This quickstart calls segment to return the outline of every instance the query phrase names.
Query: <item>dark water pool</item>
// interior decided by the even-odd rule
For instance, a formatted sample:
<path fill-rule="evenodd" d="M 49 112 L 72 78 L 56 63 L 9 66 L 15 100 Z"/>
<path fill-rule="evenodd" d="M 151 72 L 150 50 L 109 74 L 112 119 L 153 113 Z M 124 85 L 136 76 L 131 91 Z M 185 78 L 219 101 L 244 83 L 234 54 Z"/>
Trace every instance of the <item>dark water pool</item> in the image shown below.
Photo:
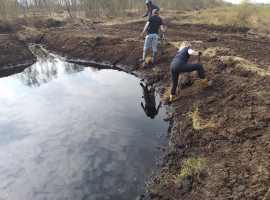
<path fill-rule="evenodd" d="M 166 144 L 165 137 L 158 137 L 157 133 L 166 132 L 169 125 L 162 120 L 166 117 L 165 108 L 161 107 L 154 119 L 147 117 L 141 106 L 141 102 L 144 103 L 140 81 L 135 77 L 124 72 L 110 69 L 100 70 L 96 68 L 83 66 L 64 62 L 40 49 L 35 49 L 40 58 L 36 64 L 27 68 L 23 72 L 0 79 L 0 103 L 1 107 L 0 116 L 0 199 L 19 200 L 109 200 L 135 199 L 146 191 L 141 187 L 150 180 L 149 176 L 157 170 L 155 156 L 161 156 L 162 152 L 156 150 L 156 146 L 162 146 Z M 156 103 L 159 104 L 159 96 L 156 96 Z"/>

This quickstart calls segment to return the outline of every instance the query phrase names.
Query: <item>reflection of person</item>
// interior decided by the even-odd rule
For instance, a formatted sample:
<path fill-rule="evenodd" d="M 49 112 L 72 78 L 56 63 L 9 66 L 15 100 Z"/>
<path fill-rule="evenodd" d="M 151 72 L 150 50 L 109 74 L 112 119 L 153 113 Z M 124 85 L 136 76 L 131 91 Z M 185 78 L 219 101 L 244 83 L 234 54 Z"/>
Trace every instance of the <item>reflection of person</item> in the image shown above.
<path fill-rule="evenodd" d="M 155 90 L 152 86 L 149 90 L 147 85 L 145 86 L 141 83 L 139 84 L 141 85 L 143 92 L 143 97 L 145 100 L 145 107 L 141 101 L 141 106 L 143 109 L 146 115 L 152 119 L 156 118 L 155 117 L 158 113 L 161 106 L 161 101 L 159 104 L 156 110 L 155 95 Z"/>
<path fill-rule="evenodd" d="M 170 68 L 172 80 L 172 84 L 170 96 L 170 101 L 171 103 L 174 99 L 177 86 L 178 85 L 179 73 L 184 72 L 198 71 L 198 74 L 201 80 L 203 88 L 206 88 L 211 85 L 212 81 L 208 82 L 206 78 L 205 77 L 204 69 L 202 65 L 198 63 L 192 64 L 187 64 L 188 61 L 191 55 L 198 56 L 199 56 L 203 53 L 194 51 L 192 47 L 190 42 L 186 41 L 184 41 L 181 45 L 179 51 L 174 58 L 171 64 Z"/>
<path fill-rule="evenodd" d="M 152 59 L 152 63 L 155 63 L 156 53 L 156 49 L 158 38 L 158 33 L 159 27 L 163 33 L 164 31 L 164 29 L 162 23 L 162 19 L 158 16 L 158 12 L 155 8 L 152 13 L 153 13 L 153 15 L 149 17 L 148 21 L 147 22 L 141 35 L 142 38 L 143 36 L 145 31 L 147 30 L 147 34 L 143 50 L 143 57 L 140 61 L 140 62 L 144 62 L 146 58 L 147 53 L 147 49 L 151 41 L 152 41 L 153 54 Z"/>
<path fill-rule="evenodd" d="M 145 15 L 144 14 L 143 18 L 147 16 L 151 16 L 152 14 L 152 12 L 155 8 L 158 12 L 159 11 L 159 7 L 153 4 L 151 0 L 146 0 L 147 7 L 147 11 Z"/>

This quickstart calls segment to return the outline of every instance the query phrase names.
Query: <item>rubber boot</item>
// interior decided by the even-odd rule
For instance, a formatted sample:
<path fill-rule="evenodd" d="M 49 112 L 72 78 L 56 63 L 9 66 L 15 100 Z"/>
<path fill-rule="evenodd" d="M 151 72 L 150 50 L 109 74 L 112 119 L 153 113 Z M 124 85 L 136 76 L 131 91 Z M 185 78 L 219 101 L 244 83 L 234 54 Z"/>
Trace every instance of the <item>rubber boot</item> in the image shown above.
<path fill-rule="evenodd" d="M 175 96 L 176 95 L 170 95 L 170 102 L 172 102 L 174 100 Z"/>
<path fill-rule="evenodd" d="M 143 57 L 140 61 L 140 62 L 144 62 L 146 58 L 147 52 L 147 50 L 143 50 Z"/>
<path fill-rule="evenodd" d="M 156 56 L 156 52 L 153 52 L 152 59 L 152 63 L 155 63 Z"/>
<path fill-rule="evenodd" d="M 207 82 L 207 79 L 201 79 L 202 85 L 204 89 L 208 87 L 212 84 L 212 81 Z"/>

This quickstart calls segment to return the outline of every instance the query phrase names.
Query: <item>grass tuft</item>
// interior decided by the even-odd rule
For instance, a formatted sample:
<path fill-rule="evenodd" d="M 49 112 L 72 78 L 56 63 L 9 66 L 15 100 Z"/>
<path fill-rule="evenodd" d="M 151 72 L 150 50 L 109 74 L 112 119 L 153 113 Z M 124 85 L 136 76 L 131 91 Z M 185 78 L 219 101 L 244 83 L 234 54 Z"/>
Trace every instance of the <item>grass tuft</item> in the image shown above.
<path fill-rule="evenodd" d="M 158 67 L 154 67 L 153 70 L 156 76 L 159 72 L 160 70 Z"/>
<path fill-rule="evenodd" d="M 207 127 L 214 127 L 214 124 L 212 122 L 212 118 L 210 121 L 202 119 L 199 115 L 198 103 L 196 103 L 196 106 L 194 111 L 191 111 L 187 112 L 188 117 L 192 119 L 193 123 L 193 127 L 195 130 L 199 130 L 203 129 Z"/>
<path fill-rule="evenodd" d="M 206 164 L 207 163 L 207 159 L 206 158 L 198 157 L 192 157 L 188 158 L 183 161 L 181 174 L 177 176 L 179 177 L 177 178 L 182 178 L 190 176 L 192 176 L 195 180 L 200 181 L 200 177 L 208 172 L 208 168 Z"/>

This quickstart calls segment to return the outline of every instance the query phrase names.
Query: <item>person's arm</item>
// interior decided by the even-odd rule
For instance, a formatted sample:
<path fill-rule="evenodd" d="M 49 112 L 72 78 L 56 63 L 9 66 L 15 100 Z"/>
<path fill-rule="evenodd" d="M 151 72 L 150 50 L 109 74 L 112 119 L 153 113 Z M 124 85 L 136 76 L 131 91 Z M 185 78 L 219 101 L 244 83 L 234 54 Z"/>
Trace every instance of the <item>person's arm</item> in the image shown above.
<path fill-rule="evenodd" d="M 199 52 L 197 52 L 192 49 L 188 49 L 189 56 L 190 55 L 198 56 L 202 54 L 199 50 Z"/>
<path fill-rule="evenodd" d="M 142 38 L 148 27 L 150 23 L 148 20 L 141 35 L 141 39 Z"/>
<path fill-rule="evenodd" d="M 164 29 L 163 25 L 160 25 L 160 28 L 163 33 L 164 33 L 165 30 Z"/>
<path fill-rule="evenodd" d="M 159 7 L 154 4 L 152 4 L 152 9 L 154 9 L 152 10 L 157 9 L 158 12 L 160 9 Z"/>
<path fill-rule="evenodd" d="M 143 14 L 143 18 L 149 15 L 147 12 L 144 16 Z"/>
<path fill-rule="evenodd" d="M 146 31 L 149 26 L 150 22 L 148 20 L 144 28 L 143 32 L 147 32 Z"/>

